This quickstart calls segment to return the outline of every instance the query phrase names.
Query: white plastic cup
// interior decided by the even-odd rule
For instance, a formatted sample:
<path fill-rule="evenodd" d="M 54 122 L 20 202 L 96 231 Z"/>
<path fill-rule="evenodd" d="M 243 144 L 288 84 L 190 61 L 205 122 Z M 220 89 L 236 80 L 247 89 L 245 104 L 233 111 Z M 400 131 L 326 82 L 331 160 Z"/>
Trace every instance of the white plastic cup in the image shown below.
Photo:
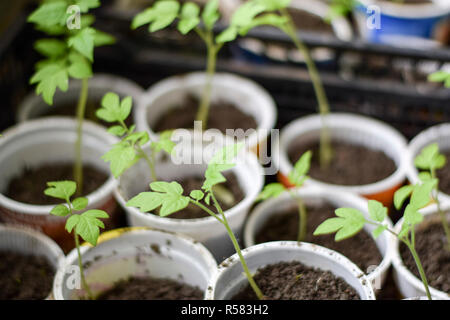
<path fill-rule="evenodd" d="M 217 270 L 217 264 L 211 254 L 203 245 L 181 235 L 147 228 L 127 228 L 110 231 L 101 235 L 98 243 L 95 247 L 85 244 L 81 246 L 82 261 L 86 265 L 85 272 L 86 280 L 95 296 L 113 287 L 118 281 L 127 279 L 131 277 L 141 277 L 166 278 L 185 283 L 205 291 L 209 280 Z M 53 290 L 55 300 L 71 300 L 78 299 L 83 292 L 81 288 L 73 288 L 71 284 L 72 269 L 78 266 L 78 256 L 75 248 L 67 257 L 65 265 L 59 269 L 56 275 Z"/>
<path fill-rule="evenodd" d="M 332 272 L 335 276 L 340 277 L 356 290 L 359 295 L 361 300 L 375 300 L 375 295 L 371 283 L 360 269 L 349 260 L 340 254 L 336 252 L 323 247 L 308 243 L 291 241 L 281 241 L 261 244 L 244 249 L 242 253 L 250 271 L 253 275 L 259 269 L 275 263 L 297 261 L 309 267 L 319 268 L 319 269 Z M 242 266 L 237 254 L 235 254 L 219 265 L 218 271 L 211 280 L 207 290 L 206 300 L 225 300 L 230 299 L 248 285 L 248 281 L 243 272 Z"/>

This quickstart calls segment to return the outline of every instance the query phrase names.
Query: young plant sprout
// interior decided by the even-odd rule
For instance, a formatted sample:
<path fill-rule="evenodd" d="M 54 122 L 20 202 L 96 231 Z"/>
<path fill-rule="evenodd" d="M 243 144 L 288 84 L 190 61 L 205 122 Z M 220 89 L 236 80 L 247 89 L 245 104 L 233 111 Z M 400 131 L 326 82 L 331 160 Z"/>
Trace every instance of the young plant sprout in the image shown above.
<path fill-rule="evenodd" d="M 114 37 L 95 29 L 91 26 L 95 19 L 92 15 L 85 14 L 90 10 L 100 6 L 100 0 L 56 0 L 52 1 L 46 0 L 28 18 L 28 22 L 34 23 L 37 30 L 44 32 L 51 37 L 38 40 L 35 44 L 35 49 L 46 58 L 36 63 L 36 71 L 30 80 L 30 84 L 36 84 L 36 93 L 42 96 L 46 104 L 53 105 L 53 98 L 57 88 L 64 92 L 68 91 L 69 78 L 80 79 L 82 84 L 77 107 L 77 136 L 75 147 L 74 179 L 78 187 L 77 193 L 81 194 L 83 186 L 82 151 L 82 127 L 88 96 L 88 81 L 92 76 L 92 64 L 94 60 L 94 48 L 99 46 L 108 45 L 114 43 Z M 83 14 L 78 20 L 70 15 L 70 9 L 73 5 L 77 6 Z M 72 18 L 79 23 L 79 28 L 69 29 L 69 22 Z"/>
<path fill-rule="evenodd" d="M 270 183 L 265 187 L 256 200 L 266 200 L 270 198 L 275 198 L 282 194 L 283 192 L 288 191 L 291 197 L 297 202 L 299 213 L 299 226 L 297 240 L 299 242 L 304 240 L 306 236 L 307 230 L 307 210 L 305 205 L 302 199 L 293 191 L 280 183 Z M 289 175 L 289 179 L 298 189 L 302 186 L 308 177 L 307 174 L 309 170 L 312 153 L 311 151 L 306 151 L 296 163 L 293 170 Z"/>
<path fill-rule="evenodd" d="M 189 196 L 184 196 L 182 186 L 176 182 L 153 182 L 150 184 L 151 192 L 144 192 L 140 194 L 128 201 L 127 206 L 139 208 L 140 212 L 150 212 L 160 207 L 159 215 L 163 217 L 168 216 L 185 208 L 190 204 L 197 206 L 221 223 L 225 228 L 240 259 L 245 274 L 250 285 L 259 299 L 264 297 L 261 291 L 254 280 L 252 275 L 249 270 L 240 248 L 238 242 L 216 197 L 213 187 L 226 181 L 222 172 L 230 169 L 234 167 L 233 159 L 236 157 L 243 146 L 242 144 L 234 144 L 225 147 L 214 155 L 208 164 L 205 174 L 205 180 L 202 186 L 201 190 L 193 190 Z M 206 205 L 213 203 L 215 211 L 209 209 Z"/>
<path fill-rule="evenodd" d="M 439 153 L 439 147 L 437 143 L 433 143 L 424 148 L 421 152 L 415 159 L 415 165 L 418 169 L 425 170 L 419 173 L 419 177 L 422 182 L 431 181 L 436 181 L 434 189 L 432 191 L 432 200 L 436 203 L 446 237 L 447 244 L 446 246 L 447 250 L 450 250 L 450 231 L 446 217 L 445 213 L 441 210 L 441 206 L 440 201 L 438 196 L 439 190 L 439 181 L 436 175 L 436 170 L 440 169 L 444 167 L 446 163 L 446 159 L 445 155 Z M 410 188 L 405 190 L 410 190 Z"/>
<path fill-rule="evenodd" d="M 312 58 L 308 48 L 302 41 L 299 35 L 287 8 L 291 0 L 251 0 L 246 2 L 237 9 L 232 18 L 230 25 L 218 38 L 218 42 L 225 42 L 234 40 L 238 34 L 244 36 L 252 29 L 257 26 L 268 25 L 275 27 L 287 34 L 303 57 L 304 57 L 317 99 L 318 103 L 319 111 L 322 116 L 322 120 L 323 124 L 320 136 L 320 162 L 322 168 L 327 168 L 331 162 L 332 154 L 331 141 L 329 131 L 325 120 L 330 111 L 329 104 L 320 76 L 314 61 Z"/>
<path fill-rule="evenodd" d="M 84 275 L 82 257 L 81 257 L 79 237 L 93 246 L 97 244 L 100 228 L 105 228 L 104 224 L 100 219 L 109 217 L 105 211 L 99 210 L 88 210 L 80 214 L 75 213 L 80 211 L 85 210 L 88 204 L 88 199 L 83 197 L 79 197 L 73 200 L 70 199 L 76 192 L 77 186 L 75 182 L 71 181 L 62 181 L 58 182 L 47 182 L 48 187 L 44 192 L 47 196 L 65 201 L 65 204 L 60 204 L 54 207 L 50 213 L 53 215 L 61 217 L 67 217 L 65 229 L 71 234 L 73 230 L 76 248 L 78 256 L 78 265 L 80 270 L 81 282 L 84 289 L 89 299 L 94 299 L 91 289 L 87 283 Z"/>
<path fill-rule="evenodd" d="M 216 64 L 218 54 L 223 45 L 214 34 L 213 29 L 220 16 L 218 9 L 219 7 L 219 0 L 211 0 L 207 2 L 201 14 L 199 6 L 192 2 L 187 2 L 183 4 L 176 0 L 159 0 L 151 7 L 138 14 L 134 19 L 132 23 L 132 28 L 135 29 L 144 25 L 149 24 L 149 29 L 151 33 L 165 28 L 172 24 L 172 22 L 178 19 L 177 29 L 184 35 L 194 30 L 201 38 L 205 43 L 207 50 L 207 67 L 206 71 L 207 77 L 201 98 L 196 120 L 201 121 L 203 129 L 206 129 L 211 101 L 212 80 L 216 71 Z"/>
<path fill-rule="evenodd" d="M 433 73 L 428 76 L 428 80 L 431 82 L 442 82 L 445 86 L 446 88 L 450 88 L 450 72 L 445 71 L 441 70 L 443 71 L 438 71 Z"/>
<path fill-rule="evenodd" d="M 110 92 L 104 96 L 101 103 L 101 107 L 96 113 L 97 117 L 109 123 L 117 123 L 108 129 L 108 132 L 118 137 L 121 137 L 121 141 L 117 143 L 101 158 L 110 163 L 110 170 L 116 179 L 141 159 L 145 159 L 150 171 L 153 181 L 157 181 L 158 179 L 155 168 L 156 155 L 163 150 L 169 154 L 172 153 L 175 143 L 171 141 L 172 131 L 166 131 L 161 133 L 158 141 L 151 141 L 150 148 L 152 153 L 149 155 L 143 150 L 143 146 L 151 140 L 147 132 L 135 132 L 135 125 L 128 127 L 125 122 L 132 110 L 132 97 L 126 97 L 121 102 L 119 96 L 115 93 Z"/>
<path fill-rule="evenodd" d="M 373 238 L 379 237 L 385 231 L 390 232 L 407 246 L 413 257 L 417 267 L 427 295 L 428 299 L 432 299 L 430 294 L 428 282 L 421 262 L 415 248 L 415 226 L 421 223 L 424 219 L 419 210 L 428 205 L 431 199 L 430 195 L 436 186 L 437 179 L 431 179 L 423 183 L 412 186 L 404 186 L 397 191 L 394 196 L 394 203 L 396 208 L 400 209 L 407 198 L 411 195 L 410 201 L 405 209 L 403 217 L 403 223 L 400 232 L 397 233 L 389 228 L 384 222 L 387 217 L 388 209 L 379 202 L 375 200 L 369 200 L 368 204 L 368 208 L 370 219 L 366 218 L 363 213 L 356 209 L 352 208 L 340 208 L 335 211 L 336 217 L 325 220 L 315 231 L 313 235 L 320 235 L 334 233 L 336 232 L 335 241 L 340 241 L 351 237 L 361 231 L 366 224 L 374 225 L 378 227 L 372 231 Z"/>

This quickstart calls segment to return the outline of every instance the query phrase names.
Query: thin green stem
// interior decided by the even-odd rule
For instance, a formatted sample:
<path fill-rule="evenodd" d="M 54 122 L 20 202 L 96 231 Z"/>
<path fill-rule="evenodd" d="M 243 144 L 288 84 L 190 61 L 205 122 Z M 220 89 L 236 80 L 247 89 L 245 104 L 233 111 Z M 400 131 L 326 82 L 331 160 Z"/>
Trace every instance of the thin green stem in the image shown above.
<path fill-rule="evenodd" d="M 78 263 L 80 271 L 80 274 L 82 285 L 87 294 L 89 299 L 94 301 L 94 297 L 90 288 L 85 278 L 84 273 L 83 265 L 81 255 L 80 249 L 80 245 L 77 233 L 75 231 L 74 234 L 75 241 L 78 257 Z"/>
<path fill-rule="evenodd" d="M 326 122 L 326 117 L 330 112 L 329 104 L 318 70 L 307 46 L 303 43 L 298 34 L 295 26 L 290 15 L 287 10 L 284 8 L 280 10 L 281 15 L 285 17 L 287 21 L 286 28 L 282 29 L 291 39 L 296 47 L 303 56 L 304 57 L 311 80 L 317 99 L 320 113 L 322 117 L 322 128 L 320 134 L 320 164 L 322 169 L 328 168 L 332 159 L 333 153 L 331 145 L 331 140 L 328 126 Z"/>
<path fill-rule="evenodd" d="M 439 198 L 439 187 L 437 186 L 435 190 L 436 195 L 432 197 L 434 198 L 433 199 L 436 203 L 441 222 L 445 233 L 447 242 L 446 243 L 445 247 L 447 251 L 450 251 L 450 230 L 446 216 L 446 215 L 441 208 L 441 206 Z M 436 179 L 436 173 L 434 168 L 431 168 L 430 171 L 432 179 Z"/>
<path fill-rule="evenodd" d="M 74 179 L 77 185 L 77 194 L 81 195 L 83 191 L 83 173 L 82 150 L 82 137 L 83 123 L 85 115 L 85 112 L 88 95 L 88 79 L 82 79 L 82 85 L 77 108 L 77 136 L 75 146 L 75 161 L 73 171 Z"/>
<path fill-rule="evenodd" d="M 207 124 L 208 120 L 211 101 L 211 97 L 212 85 L 213 78 L 216 71 L 217 54 L 221 47 L 215 44 L 212 31 L 208 30 L 202 37 L 205 41 L 207 48 L 207 60 L 206 81 L 205 86 L 203 90 L 199 107 L 196 117 L 196 121 L 201 121 L 203 131 L 207 128 Z"/>
<path fill-rule="evenodd" d="M 301 242 L 302 241 L 306 238 L 307 230 L 307 210 L 305 205 L 302 199 L 293 192 L 289 191 L 290 194 L 293 199 L 297 202 L 299 218 L 298 226 L 297 241 L 297 242 Z"/>
<path fill-rule="evenodd" d="M 432 300 L 427 279 L 421 262 L 417 253 L 415 249 L 414 243 L 410 243 L 409 241 L 402 240 L 407 246 L 412 254 L 419 272 L 422 281 L 425 288 L 426 294 L 429 300 Z"/>
<path fill-rule="evenodd" d="M 218 216 L 211 210 L 205 206 L 201 203 L 197 201 L 193 200 L 190 198 L 189 197 L 190 202 L 195 205 L 199 207 L 210 215 L 217 219 L 219 222 L 223 224 L 223 223 L 222 219 Z"/>

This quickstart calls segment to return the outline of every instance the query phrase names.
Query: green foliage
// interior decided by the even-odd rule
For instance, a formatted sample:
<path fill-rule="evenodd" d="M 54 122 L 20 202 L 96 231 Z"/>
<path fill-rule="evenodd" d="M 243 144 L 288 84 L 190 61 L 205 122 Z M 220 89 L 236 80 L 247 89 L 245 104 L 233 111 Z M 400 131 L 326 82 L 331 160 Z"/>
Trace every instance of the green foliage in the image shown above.
<path fill-rule="evenodd" d="M 151 167 L 152 173 L 154 170 L 154 160 L 148 158 L 142 147 L 151 140 L 147 132 L 135 132 L 135 126 L 128 127 L 125 122 L 132 110 L 132 97 L 126 97 L 121 101 L 117 94 L 111 92 L 104 95 L 101 104 L 101 108 L 96 111 L 97 117 L 109 123 L 116 123 L 108 129 L 109 133 L 121 138 L 121 141 L 116 144 L 101 158 L 110 164 L 110 170 L 117 179 L 120 176 L 128 169 L 138 162 L 140 159 L 145 158 Z M 150 147 L 153 157 L 160 152 L 164 151 L 171 155 L 175 144 L 171 139 L 172 135 L 172 131 L 166 131 L 161 133 L 158 141 L 151 141 Z"/>
<path fill-rule="evenodd" d="M 351 237 L 357 233 L 362 230 L 366 222 L 363 214 L 358 210 L 351 208 L 340 208 L 335 211 L 335 213 L 338 218 L 331 218 L 322 223 L 315 231 L 313 235 L 319 235 L 337 232 L 335 236 L 335 241 L 340 241 Z"/>
<path fill-rule="evenodd" d="M 301 156 L 299 160 L 295 163 L 294 168 L 289 174 L 289 179 L 291 183 L 298 187 L 301 187 L 308 178 L 307 174 L 310 168 L 311 159 L 312 157 L 312 153 L 311 151 L 307 151 Z"/>
<path fill-rule="evenodd" d="M 416 167 L 423 170 L 433 170 L 440 169 L 444 167 L 446 163 L 446 157 L 439 152 L 439 147 L 437 143 L 433 143 L 424 148 L 418 156 L 416 157 L 414 162 Z"/>
<path fill-rule="evenodd" d="M 50 213 L 56 216 L 64 217 L 68 217 L 66 224 L 66 230 L 70 233 L 73 231 L 85 241 L 95 246 L 97 242 L 100 231 L 100 228 L 104 228 L 104 223 L 99 219 L 104 218 L 108 218 L 108 214 L 101 210 L 88 210 L 80 214 L 75 213 L 75 211 L 81 211 L 86 209 L 88 205 L 88 199 L 83 197 L 76 198 L 72 202 L 71 198 L 75 193 L 77 188 L 76 183 L 72 181 L 61 181 L 57 182 L 47 182 L 48 188 L 44 191 L 45 195 L 58 199 L 64 200 L 67 203 L 57 205 L 52 209 Z"/>
<path fill-rule="evenodd" d="M 30 84 L 36 84 L 36 93 L 43 96 L 44 101 L 50 105 L 53 105 L 53 98 L 57 88 L 63 92 L 67 91 L 69 77 L 77 79 L 86 79 L 92 77 L 92 63 L 94 59 L 94 48 L 98 46 L 108 45 L 114 43 L 114 38 L 106 33 L 97 30 L 91 27 L 94 19 L 91 15 L 84 15 L 80 17 L 81 29 L 70 30 L 65 26 L 69 18 L 68 8 L 72 5 L 78 5 L 80 9 L 81 13 L 86 13 L 91 9 L 96 8 L 100 6 L 100 1 L 96 0 L 57 0 L 55 1 L 44 1 L 28 18 L 28 22 L 35 24 L 35 28 L 57 38 L 47 38 L 36 41 L 35 49 L 46 58 L 37 63 L 35 73 L 30 80 Z"/>
<path fill-rule="evenodd" d="M 431 82 L 441 82 L 446 86 L 444 87 L 450 88 L 450 72 L 444 71 L 438 71 L 434 73 L 433 73 L 428 76 L 428 80 Z"/>
<path fill-rule="evenodd" d="M 356 0 L 331 0 L 329 11 L 326 16 L 325 21 L 329 22 L 333 21 L 333 20 L 341 17 L 345 17 L 352 12 L 354 8 L 360 3 Z"/>

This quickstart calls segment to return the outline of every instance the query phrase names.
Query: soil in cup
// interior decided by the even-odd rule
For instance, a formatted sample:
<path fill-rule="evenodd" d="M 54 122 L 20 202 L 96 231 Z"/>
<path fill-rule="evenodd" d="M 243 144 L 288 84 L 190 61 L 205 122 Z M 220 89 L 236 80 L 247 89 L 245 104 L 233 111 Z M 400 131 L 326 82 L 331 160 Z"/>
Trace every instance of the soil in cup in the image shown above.
<path fill-rule="evenodd" d="M 337 277 L 329 271 L 324 271 L 319 269 L 308 267 L 296 261 L 290 262 L 283 262 L 267 266 L 258 270 L 254 278 L 257 284 L 267 299 L 274 300 L 359 300 L 360 298 L 356 290 L 347 283 L 341 278 Z M 254 292 L 248 284 L 247 287 L 232 298 L 234 300 L 256 300 L 257 298 Z"/>
<path fill-rule="evenodd" d="M 45 257 L 26 255 L 6 251 L 2 251 L 0 254 L 0 300 L 44 300 L 51 292 L 55 271 Z"/>
<path fill-rule="evenodd" d="M 443 168 L 436 171 L 436 174 L 439 180 L 439 190 L 445 193 L 450 195 L 450 151 L 446 151 L 448 152 L 443 152 L 447 160 L 446 164 Z"/>

